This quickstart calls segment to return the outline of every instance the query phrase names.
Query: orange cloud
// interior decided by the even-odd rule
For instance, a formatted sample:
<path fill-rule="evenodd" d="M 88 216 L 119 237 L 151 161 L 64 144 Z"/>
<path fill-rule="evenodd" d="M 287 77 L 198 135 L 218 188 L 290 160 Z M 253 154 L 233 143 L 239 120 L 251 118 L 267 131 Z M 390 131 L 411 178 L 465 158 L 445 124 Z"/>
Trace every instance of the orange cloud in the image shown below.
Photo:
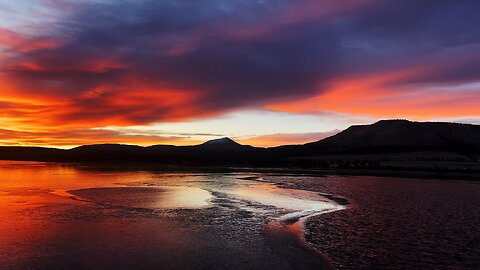
<path fill-rule="evenodd" d="M 92 144 L 112 143 L 129 144 L 133 144 L 146 146 L 158 144 L 163 144 L 186 145 L 195 144 L 202 142 L 185 136 L 163 135 L 132 135 L 124 134 L 112 131 L 101 130 L 81 129 L 63 130 L 61 131 L 53 129 L 47 130 L 37 130 L 32 132 L 11 130 L 5 129 L 0 129 L 0 145 L 21 146 L 25 145 L 32 146 L 52 146 L 56 147 L 69 148 L 81 145 Z"/>
<path fill-rule="evenodd" d="M 480 116 L 480 94 L 480 85 L 474 86 L 475 90 L 470 88 L 472 84 L 467 81 L 454 84 L 432 83 L 418 83 L 419 78 L 427 78 L 447 71 L 456 65 L 461 65 L 463 59 L 457 59 L 457 62 L 438 61 L 429 63 L 425 62 L 415 66 L 378 72 L 373 72 L 365 74 L 340 76 L 325 83 L 324 91 L 312 97 L 295 101 L 289 101 L 270 104 L 265 108 L 277 111 L 305 114 L 314 114 L 326 112 L 335 112 L 356 115 L 366 115 L 378 118 L 409 118 L 421 120 L 426 120 L 434 118 L 466 116 Z"/>
<path fill-rule="evenodd" d="M 78 128 L 109 125 L 123 126 L 142 123 L 150 123 L 162 119 L 162 121 L 178 121 L 210 114 L 202 108 L 195 106 L 195 100 L 200 97 L 197 92 L 177 89 L 169 89 L 153 88 L 137 83 L 133 84 L 126 84 L 119 88 L 113 84 L 86 90 L 73 97 L 53 98 L 49 100 L 50 96 L 41 96 L 37 98 L 28 95 L 24 95 L 20 92 L 9 91 L 11 95 L 0 97 L 0 104 L 4 105 L 0 112 L 0 117 L 8 118 L 18 126 L 27 126 L 31 129 L 37 127 L 44 127 L 48 126 Z"/>

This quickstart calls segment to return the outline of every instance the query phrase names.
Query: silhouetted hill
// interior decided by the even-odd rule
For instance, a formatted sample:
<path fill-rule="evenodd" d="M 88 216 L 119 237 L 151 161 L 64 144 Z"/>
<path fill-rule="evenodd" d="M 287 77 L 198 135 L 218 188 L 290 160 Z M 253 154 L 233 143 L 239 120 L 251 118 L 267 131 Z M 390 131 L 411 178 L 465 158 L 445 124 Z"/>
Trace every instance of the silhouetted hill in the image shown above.
<path fill-rule="evenodd" d="M 30 161 L 59 161 L 64 159 L 65 150 L 52 148 L 34 147 L 5 146 L 0 146 L 0 160 L 7 160 Z"/>
<path fill-rule="evenodd" d="M 208 165 L 212 163 L 214 164 L 233 165 L 242 165 L 257 164 L 258 162 L 262 162 L 265 153 L 264 149 L 255 147 L 248 145 L 242 145 L 229 138 L 222 138 L 220 139 L 211 140 L 199 145 L 189 146 L 180 146 L 174 151 L 171 153 L 176 153 L 176 162 L 184 164 L 197 164 Z M 168 155 L 168 153 L 164 153 L 164 155 Z"/>
<path fill-rule="evenodd" d="M 215 166 L 219 165 L 238 166 L 274 166 L 278 167 L 297 166 L 320 167 L 349 167 L 376 168 L 384 166 L 398 166 L 390 161 L 404 161 L 415 162 L 427 160 L 465 162 L 474 162 L 478 159 L 480 151 L 480 126 L 464 124 L 424 122 L 413 122 L 405 120 L 383 120 L 373 124 L 352 126 L 338 134 L 319 141 L 300 145 L 291 145 L 268 148 L 263 148 L 240 144 L 229 138 L 224 138 L 208 141 L 202 144 L 190 146 L 158 145 L 146 147 L 131 145 L 112 144 L 86 145 L 67 150 L 35 147 L 0 147 L 0 159 L 71 162 L 141 162 L 193 166 Z"/>
<path fill-rule="evenodd" d="M 352 126 L 340 133 L 322 140 L 304 145 L 305 148 L 318 153 L 372 153 L 395 152 L 426 151 L 442 151 L 462 153 L 480 153 L 480 126 L 476 125 L 434 122 L 413 122 L 405 120 L 382 120 L 370 125 L 360 125 Z"/>
<path fill-rule="evenodd" d="M 155 145 L 147 147 L 143 147 L 134 145 L 110 144 L 88 145 L 78 147 L 68 150 L 66 150 L 62 158 L 66 161 L 76 162 L 89 161 L 118 161 L 141 162 L 153 162 L 168 163 L 188 165 L 202 165 L 217 164 L 228 165 L 243 164 L 259 158 L 258 155 L 263 150 L 247 145 L 242 145 L 228 138 L 223 138 L 208 141 L 199 145 L 187 146 L 161 145 Z"/>
<path fill-rule="evenodd" d="M 224 138 L 216 139 L 208 141 L 195 147 L 202 149 L 217 150 L 240 150 L 250 148 L 252 148 L 252 146 L 246 145 L 242 145 L 238 143 L 227 137 Z"/>
<path fill-rule="evenodd" d="M 112 144 L 100 144 L 98 145 L 87 145 L 74 148 L 66 151 L 66 155 L 68 160 L 73 161 L 115 161 L 119 160 L 130 161 L 143 160 L 145 152 L 144 147 L 134 145 Z"/>

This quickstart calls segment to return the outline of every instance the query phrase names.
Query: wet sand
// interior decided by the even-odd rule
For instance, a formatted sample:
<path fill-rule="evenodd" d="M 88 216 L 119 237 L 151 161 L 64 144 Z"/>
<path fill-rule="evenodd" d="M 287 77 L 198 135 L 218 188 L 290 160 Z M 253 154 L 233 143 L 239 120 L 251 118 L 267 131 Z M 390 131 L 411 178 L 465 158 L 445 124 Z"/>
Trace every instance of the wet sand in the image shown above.
<path fill-rule="evenodd" d="M 304 202 L 306 207 L 315 206 L 319 212 L 325 207 L 333 207 L 334 203 L 313 193 L 280 189 L 271 184 L 262 183 L 257 189 L 258 182 L 238 179 L 239 175 L 219 174 L 189 175 L 149 175 L 144 172 L 138 174 L 130 173 L 129 178 L 135 182 L 117 182 L 125 176 L 114 173 L 81 172 L 65 173 L 65 169 L 56 170 L 42 173 L 44 178 L 52 177 L 55 181 L 38 182 L 28 187 L 21 187 L 14 178 L 22 176 L 17 175 L 2 183 L 0 196 L 3 221 L 0 226 L 0 269 L 265 269 L 269 268 L 284 269 L 329 269 L 327 260 L 300 239 L 300 232 L 289 226 L 274 229 L 270 227 L 277 218 L 296 211 L 298 205 L 289 210 L 276 205 L 290 199 L 296 202 Z M 206 193 L 210 196 L 200 196 L 196 204 L 186 205 L 171 194 L 188 190 L 194 197 Z M 93 185 L 76 184 L 85 177 L 97 177 L 98 182 Z M 264 195 L 260 201 L 247 197 L 242 193 L 248 190 Z M 317 206 L 315 198 L 323 198 Z M 280 200 L 274 195 L 279 191 Z M 172 207 L 172 203 L 177 203 L 179 207 Z M 40 170 L 52 170 L 48 167 Z M 78 185 L 80 189 L 71 189 Z"/>
<path fill-rule="evenodd" d="M 345 176 L 332 176 L 323 178 L 300 176 L 271 176 L 265 178 L 287 188 L 294 188 L 325 192 L 346 197 L 352 204 L 345 210 L 312 217 L 306 223 L 306 241 L 329 257 L 335 269 L 479 269 L 480 253 L 477 246 L 480 241 L 480 231 L 478 227 L 480 220 L 480 184 L 475 182 L 376 177 L 366 176 L 349 177 Z"/>

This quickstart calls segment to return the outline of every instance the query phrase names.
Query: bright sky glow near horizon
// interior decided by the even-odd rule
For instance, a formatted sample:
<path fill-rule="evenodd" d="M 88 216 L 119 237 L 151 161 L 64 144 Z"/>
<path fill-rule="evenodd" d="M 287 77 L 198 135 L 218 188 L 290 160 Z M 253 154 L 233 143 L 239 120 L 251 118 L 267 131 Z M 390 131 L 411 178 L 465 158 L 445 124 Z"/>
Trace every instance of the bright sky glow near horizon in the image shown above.
<path fill-rule="evenodd" d="M 303 143 L 324 138 L 352 125 L 372 123 L 380 119 L 399 118 L 422 121 L 449 121 L 480 124 L 480 1 L 459 1 L 427 0 L 423 1 L 369 0 L 200 0 L 196 1 L 162 0 L 157 1 L 137 0 L 5 0 L 0 3 L 0 145 L 26 145 L 64 147 L 100 143 L 121 143 L 145 145 L 160 144 L 188 145 L 226 136 L 241 142 L 261 146 Z"/>

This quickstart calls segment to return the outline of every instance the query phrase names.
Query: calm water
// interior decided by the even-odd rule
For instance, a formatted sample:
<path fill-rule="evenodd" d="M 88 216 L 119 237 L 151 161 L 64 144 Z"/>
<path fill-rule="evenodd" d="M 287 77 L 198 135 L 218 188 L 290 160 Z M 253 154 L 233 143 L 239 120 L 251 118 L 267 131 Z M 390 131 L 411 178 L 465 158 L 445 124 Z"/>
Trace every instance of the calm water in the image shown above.
<path fill-rule="evenodd" d="M 122 170 L 30 162 L 0 162 L 0 269 L 262 269 L 270 268 L 285 269 L 477 269 L 480 251 L 476 247 L 479 240 L 480 185 L 474 183 L 370 177 L 323 177 L 271 175 L 252 173 L 167 173 L 152 171 Z M 346 207 L 332 201 L 330 194 L 346 197 L 352 203 Z"/>

